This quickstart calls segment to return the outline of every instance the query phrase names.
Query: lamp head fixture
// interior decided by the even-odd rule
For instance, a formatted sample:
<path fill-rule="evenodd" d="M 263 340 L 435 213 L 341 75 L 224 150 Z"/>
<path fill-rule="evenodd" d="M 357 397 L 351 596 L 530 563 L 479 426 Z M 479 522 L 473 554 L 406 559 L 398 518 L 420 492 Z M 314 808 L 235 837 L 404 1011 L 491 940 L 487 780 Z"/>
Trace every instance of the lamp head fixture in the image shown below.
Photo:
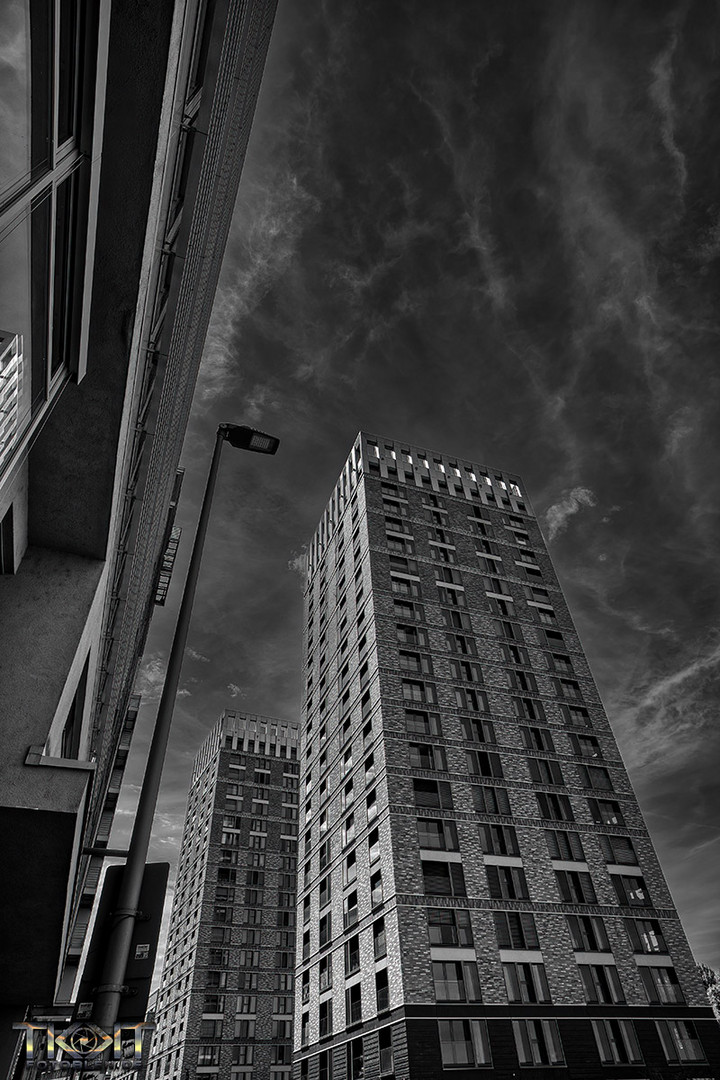
<path fill-rule="evenodd" d="M 218 429 L 223 438 L 236 448 L 242 449 L 265 454 L 274 455 L 279 447 L 279 439 L 251 427 L 231 424 L 221 424 Z"/>

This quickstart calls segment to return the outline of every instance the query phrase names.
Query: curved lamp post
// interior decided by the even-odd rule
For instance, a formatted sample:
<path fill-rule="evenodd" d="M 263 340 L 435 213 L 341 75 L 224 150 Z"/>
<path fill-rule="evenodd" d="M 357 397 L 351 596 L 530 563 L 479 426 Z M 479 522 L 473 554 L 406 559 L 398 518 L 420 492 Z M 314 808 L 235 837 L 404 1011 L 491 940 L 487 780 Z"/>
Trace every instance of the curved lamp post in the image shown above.
<path fill-rule="evenodd" d="M 92 1020 L 106 1032 L 112 1032 L 116 1023 L 138 907 L 141 888 L 178 686 L 219 464 L 222 445 L 225 441 L 235 448 L 266 454 L 275 454 L 279 445 L 278 439 L 249 427 L 222 423 L 217 430 L 216 440 L 167 669 L 135 818 L 134 826 L 113 919 L 101 981 L 95 996 Z"/>

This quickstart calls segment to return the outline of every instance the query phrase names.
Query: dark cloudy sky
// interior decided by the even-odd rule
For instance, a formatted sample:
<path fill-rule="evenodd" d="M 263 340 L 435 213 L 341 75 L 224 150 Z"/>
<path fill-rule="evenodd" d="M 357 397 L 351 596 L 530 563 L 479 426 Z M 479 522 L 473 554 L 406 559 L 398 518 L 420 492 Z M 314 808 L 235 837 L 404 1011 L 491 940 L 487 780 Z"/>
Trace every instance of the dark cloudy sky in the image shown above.
<path fill-rule="evenodd" d="M 520 473 L 533 501 L 697 960 L 720 966 L 719 694 L 720 632 L 718 549 L 718 255 L 720 251 L 719 6 L 707 1 L 555 0 L 281 0 L 183 460 L 187 472 L 179 519 L 185 530 L 169 607 L 155 616 L 140 681 L 146 700 L 135 751 L 145 748 L 217 422 L 255 423 L 283 440 L 276 459 L 225 450 L 165 778 L 153 854 L 175 861 L 193 754 L 225 706 L 295 718 L 300 702 L 302 585 L 298 562 L 359 428 Z M 118 821 L 117 838 L 128 821 L 128 798 Z"/>

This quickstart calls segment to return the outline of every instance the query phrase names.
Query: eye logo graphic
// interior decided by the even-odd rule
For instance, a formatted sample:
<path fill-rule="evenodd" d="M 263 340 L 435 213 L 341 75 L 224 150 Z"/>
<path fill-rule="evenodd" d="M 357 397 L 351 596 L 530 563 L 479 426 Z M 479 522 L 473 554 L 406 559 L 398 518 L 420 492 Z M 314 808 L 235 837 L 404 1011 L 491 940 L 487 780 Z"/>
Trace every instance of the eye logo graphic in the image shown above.
<path fill-rule="evenodd" d="M 113 1037 L 94 1025 L 86 1023 L 72 1025 L 55 1037 L 55 1046 L 73 1059 L 85 1059 L 91 1055 L 100 1053 L 113 1043 Z"/>

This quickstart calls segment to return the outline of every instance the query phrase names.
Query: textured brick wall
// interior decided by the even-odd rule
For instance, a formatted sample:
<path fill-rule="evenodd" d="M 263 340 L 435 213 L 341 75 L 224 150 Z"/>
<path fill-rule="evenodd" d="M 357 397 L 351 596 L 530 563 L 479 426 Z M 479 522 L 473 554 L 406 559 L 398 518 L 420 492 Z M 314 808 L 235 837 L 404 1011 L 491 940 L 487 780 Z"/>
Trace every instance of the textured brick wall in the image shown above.
<path fill-rule="evenodd" d="M 306 714 L 302 764 L 312 775 L 313 812 L 307 837 L 301 836 L 302 863 L 310 859 L 310 955 L 298 971 L 310 970 L 309 1045 L 296 1048 L 313 1078 L 319 1046 L 317 1024 L 318 812 L 327 809 L 332 873 L 334 1031 L 336 1079 L 345 1076 L 344 1040 L 366 1035 L 366 1076 L 374 1076 L 374 977 L 369 880 L 378 867 L 367 864 L 363 758 L 372 749 L 375 759 L 380 825 L 391 1008 L 429 1009 L 430 1016 L 483 1015 L 483 1005 L 435 1004 L 426 907 L 463 908 L 470 913 L 484 1005 L 521 1013 L 536 1006 L 509 1006 L 492 915 L 496 910 L 533 911 L 553 1002 L 544 1012 L 574 1008 L 589 1016 L 566 917 L 570 913 L 602 915 L 628 1004 L 648 1010 L 623 920 L 630 917 L 659 918 L 689 1005 L 704 1005 L 690 956 L 651 843 L 537 525 L 527 513 L 521 517 L 543 579 L 527 576 L 509 517 L 518 504 L 497 508 L 504 497 L 496 484 L 496 504 L 484 506 L 484 518 L 493 521 L 492 553 L 502 557 L 495 573 L 481 566 L 477 553 L 480 539 L 472 533 L 473 503 L 443 494 L 441 477 L 431 471 L 431 487 L 399 485 L 397 494 L 407 513 L 383 507 L 382 477 L 393 479 L 389 457 L 381 455 L 375 476 L 371 457 L 356 490 L 357 513 L 339 500 L 319 546 L 306 597 L 312 609 L 311 689 Z M 456 547 L 454 564 L 465 591 L 466 636 L 475 641 L 476 653 L 465 658 L 480 666 L 498 745 L 483 748 L 464 739 L 442 606 L 435 573 L 442 564 L 431 559 L 427 532 L 433 525 L 423 499 L 429 490 L 438 493 L 447 511 L 442 525 Z M 349 933 L 361 934 L 363 1025 L 345 1032 L 342 903 L 341 790 L 348 778 L 340 775 L 340 760 L 349 743 L 342 744 L 339 727 L 346 716 L 352 717 L 355 840 L 360 921 Z M 416 817 L 455 820 L 467 896 L 425 897 Z M 529 890 L 529 899 L 491 899 L 485 865 L 496 857 L 482 855 L 479 820 L 514 825 Z M 562 902 L 544 828 L 565 828 L 580 833 L 587 867 L 598 895 L 594 905 Z M 631 835 L 653 907 L 620 908 L 598 834 Z M 421 604 L 425 639 L 418 650 L 431 661 L 431 673 L 409 674 L 400 670 L 397 633 L 396 599 Z M 515 607 L 510 619 L 521 631 L 528 662 L 509 665 L 486 588 L 486 577 L 499 577 Z M 412 1021 L 407 1063 L 396 1064 L 396 1076 L 437 1076 L 440 1060 L 435 1019 L 419 1026 Z M 390 562 L 384 512 L 403 521 L 414 537 L 415 550 L 404 553 L 420 596 L 394 594 L 391 573 L 403 573 L 402 565 Z M 586 1021 L 568 1020 L 569 1058 L 589 1075 L 603 1074 Z M 415 808 L 413 777 L 450 783 L 454 809 Z M 507 789 L 511 815 L 478 818 L 472 797 L 475 783 Z M 575 820 L 564 824 L 540 820 L 536 792 L 567 793 Z M 590 721 L 587 729 L 567 726 L 558 679 L 574 680 Z M 404 711 L 409 705 L 441 715 L 442 736 L 407 736 Z M 448 771 L 421 770 L 410 764 L 410 741 L 444 746 Z M 548 639 L 526 591 L 532 586 L 546 589 L 563 640 Z M 468 773 L 467 748 L 499 753 L 503 776 L 480 779 Z M 592 818 L 587 798 L 609 798 L 621 804 L 626 826 L 597 826 Z M 518 1067 L 508 1021 L 494 1024 L 502 1075 L 512 1076 Z M 566 787 L 532 781 L 528 763 L 530 757 L 558 762 Z M 436 703 L 423 706 L 403 700 L 403 680 L 422 681 L 435 688 Z M 520 730 L 524 724 L 551 730 L 554 750 L 526 750 Z M 603 761 L 577 757 L 571 735 L 585 730 L 598 738 Z M 610 773 L 612 792 L 587 788 L 580 767 L 600 764 Z M 545 720 L 517 720 L 512 697 L 530 697 L 544 706 Z M 506 673 L 509 666 L 532 672 L 537 690 L 511 690 Z M 552 652 L 571 655 L 572 674 L 554 670 Z M 369 687 L 373 709 L 361 718 L 361 697 Z M 363 745 L 363 726 L 372 718 L 372 739 Z M 327 801 L 317 798 L 321 777 L 327 778 Z M 324 719 L 328 740 L 321 750 L 318 734 Z M 338 675 L 348 662 L 348 678 L 340 687 Z M 358 642 L 367 637 L 367 650 L 358 656 Z M 368 671 L 361 686 L 360 665 L 366 661 Z M 363 595 L 358 605 L 354 597 L 361 582 Z"/>

